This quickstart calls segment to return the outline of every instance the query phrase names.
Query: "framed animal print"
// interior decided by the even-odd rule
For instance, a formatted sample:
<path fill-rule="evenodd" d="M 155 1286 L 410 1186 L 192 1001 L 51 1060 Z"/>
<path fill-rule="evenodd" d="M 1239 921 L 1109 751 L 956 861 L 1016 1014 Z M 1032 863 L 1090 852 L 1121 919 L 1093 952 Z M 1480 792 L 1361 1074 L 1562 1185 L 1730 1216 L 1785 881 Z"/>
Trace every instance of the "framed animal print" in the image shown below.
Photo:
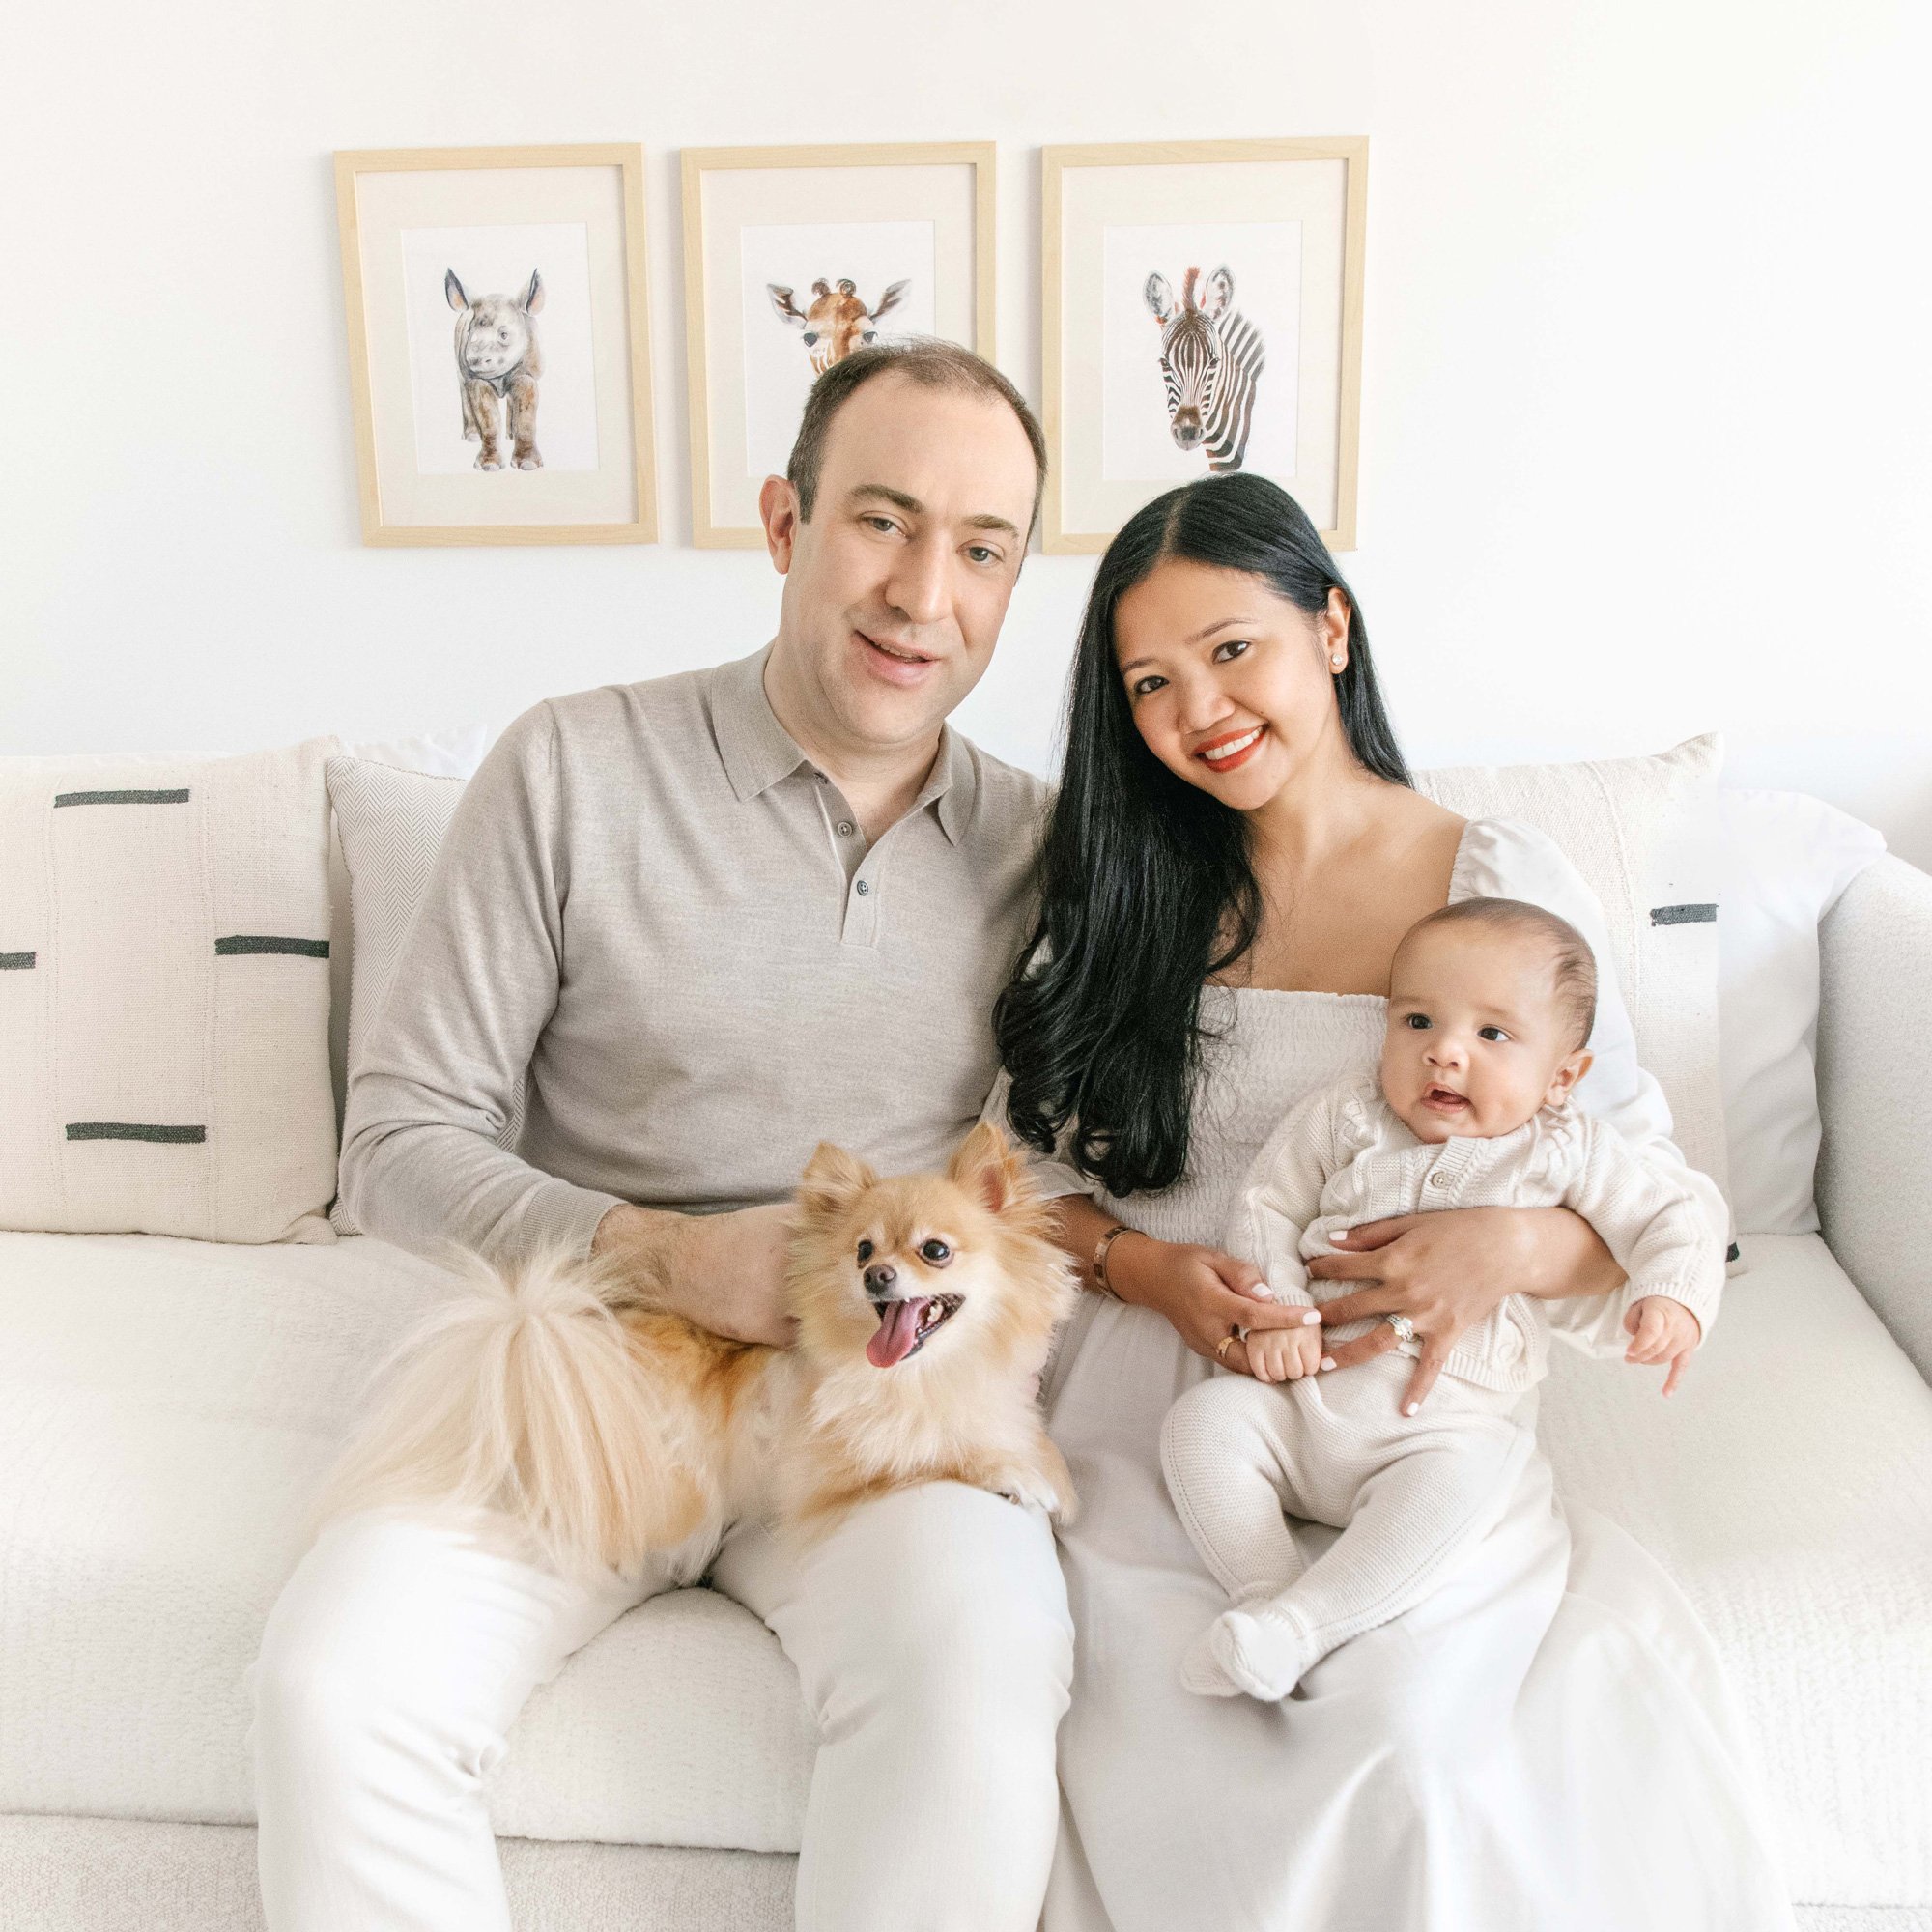
<path fill-rule="evenodd" d="M 1179 482 L 1243 469 L 1269 476 L 1296 497 L 1332 549 L 1355 546 L 1367 139 L 1350 137 L 1053 147 L 1043 150 L 1043 401 L 1050 458 L 1042 544 L 1050 554 L 1096 553 L 1139 507 Z"/>
<path fill-rule="evenodd" d="M 363 542 L 376 546 L 654 542 L 656 516 L 640 146 L 617 145 L 339 152 L 335 171 Z"/>
<path fill-rule="evenodd" d="M 694 540 L 700 547 L 759 547 L 764 542 L 757 498 L 766 476 L 783 473 L 807 394 L 816 375 L 863 346 L 904 336 L 939 336 L 994 358 L 995 150 L 992 142 L 686 150 L 682 159 Z"/>

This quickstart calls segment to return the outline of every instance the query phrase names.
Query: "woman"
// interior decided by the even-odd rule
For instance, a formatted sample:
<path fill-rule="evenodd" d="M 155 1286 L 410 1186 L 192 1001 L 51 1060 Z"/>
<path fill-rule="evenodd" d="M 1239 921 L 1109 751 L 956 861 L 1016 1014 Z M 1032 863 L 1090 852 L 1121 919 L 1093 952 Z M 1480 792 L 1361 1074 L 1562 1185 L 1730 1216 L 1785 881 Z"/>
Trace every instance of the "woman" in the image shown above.
<path fill-rule="evenodd" d="M 1300 1318 L 1257 1298 L 1258 1271 L 1218 1249 L 1233 1192 L 1273 1122 L 1308 1091 L 1378 1057 L 1394 943 L 1426 911 L 1479 893 L 1535 900 L 1591 937 L 1605 980 L 1582 1103 L 1679 1164 L 1657 1084 L 1638 1068 L 1594 898 L 1554 844 L 1521 825 L 1461 819 L 1415 794 L 1381 704 L 1355 604 L 1304 513 L 1271 483 L 1237 472 L 1169 493 L 1126 525 L 1098 567 L 1074 669 L 1066 769 L 1042 851 L 1042 910 L 1030 959 L 1002 999 L 998 1020 L 1010 1120 L 1063 1187 L 1062 1236 L 1090 1289 L 1048 1378 L 1050 1428 L 1070 1462 L 1084 1509 L 1062 1542 L 1078 1639 L 1073 1703 L 1060 1734 L 1065 1825 L 1045 1918 L 1046 1932 L 1349 1932 L 1770 1931 L 1792 1925 L 1710 1640 L 1662 1570 L 1607 1521 L 1580 1523 L 1574 1548 L 1540 1453 L 1482 1551 L 1420 1607 L 1333 1652 L 1281 1705 L 1194 1696 L 1179 1685 L 1181 1654 L 1223 1605 L 1163 1492 L 1156 1436 L 1169 1403 L 1219 1362 L 1245 1371 L 1239 1330 Z M 1325 1323 L 1404 1312 L 1426 1346 L 1406 1401 L 1422 1399 L 1454 1340 L 1513 1289 L 1551 1298 L 1600 1295 L 1622 1278 L 1589 1226 L 1565 1210 L 1463 1209 L 1354 1232 L 1349 1253 L 1313 1268 L 1370 1284 L 1324 1309 Z M 1331 1353 L 1336 1375 L 1397 1339 L 1386 1324 Z M 1715 1226 L 1724 1227 L 1718 1189 L 1696 1176 Z"/>

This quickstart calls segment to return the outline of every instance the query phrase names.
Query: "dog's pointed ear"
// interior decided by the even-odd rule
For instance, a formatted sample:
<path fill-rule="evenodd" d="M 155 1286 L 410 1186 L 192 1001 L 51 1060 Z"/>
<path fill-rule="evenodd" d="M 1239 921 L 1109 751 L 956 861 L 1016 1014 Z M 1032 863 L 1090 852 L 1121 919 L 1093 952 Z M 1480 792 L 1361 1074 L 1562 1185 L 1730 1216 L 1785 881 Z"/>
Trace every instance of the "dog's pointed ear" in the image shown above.
<path fill-rule="evenodd" d="M 821 1141 L 806 1166 L 797 1192 L 798 1205 L 808 1215 L 824 1216 L 839 1212 L 863 1192 L 877 1183 L 879 1177 L 873 1169 L 840 1147 Z"/>
<path fill-rule="evenodd" d="M 1036 1189 L 1026 1162 L 999 1127 L 988 1121 L 978 1123 L 955 1152 L 948 1168 L 948 1178 L 995 1213 L 1004 1213 L 1022 1198 L 1032 1199 Z"/>

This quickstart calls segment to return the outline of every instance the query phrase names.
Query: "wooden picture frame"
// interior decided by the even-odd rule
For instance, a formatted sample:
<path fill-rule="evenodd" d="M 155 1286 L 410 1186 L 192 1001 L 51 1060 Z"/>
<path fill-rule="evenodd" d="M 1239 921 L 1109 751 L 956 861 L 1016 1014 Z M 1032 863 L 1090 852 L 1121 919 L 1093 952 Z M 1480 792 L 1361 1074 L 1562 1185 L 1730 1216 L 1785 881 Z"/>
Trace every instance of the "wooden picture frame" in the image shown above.
<path fill-rule="evenodd" d="M 379 547 L 640 543 L 656 541 L 657 516 L 641 145 L 615 144 L 343 151 L 333 157 L 363 543 Z"/>
<path fill-rule="evenodd" d="M 1042 150 L 1042 418 L 1051 456 L 1041 540 L 1049 554 L 1101 552 L 1133 510 L 1168 488 L 1227 462 L 1269 475 L 1300 499 L 1331 550 L 1355 547 L 1368 140 L 1365 136 L 1054 146 Z M 1217 372 L 1210 390 L 1198 373 L 1211 360 Z"/>
<path fill-rule="evenodd" d="M 756 491 L 765 474 L 781 473 L 805 392 L 825 356 L 838 360 L 894 302 L 899 327 L 959 341 L 989 360 L 995 355 L 997 156 L 991 141 L 691 149 L 682 155 L 686 327 L 695 544 L 703 548 L 761 548 L 766 540 L 756 514 Z"/>

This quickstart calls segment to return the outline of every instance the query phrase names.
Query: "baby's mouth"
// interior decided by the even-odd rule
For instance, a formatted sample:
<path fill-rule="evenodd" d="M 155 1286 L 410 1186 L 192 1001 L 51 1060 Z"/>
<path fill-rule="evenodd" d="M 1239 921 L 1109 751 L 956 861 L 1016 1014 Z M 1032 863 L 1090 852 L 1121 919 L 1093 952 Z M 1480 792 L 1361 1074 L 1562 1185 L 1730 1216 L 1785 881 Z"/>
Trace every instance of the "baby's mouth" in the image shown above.
<path fill-rule="evenodd" d="M 1421 1097 L 1423 1105 L 1431 1110 L 1446 1114 L 1460 1113 L 1469 1105 L 1467 1097 L 1440 1085 L 1432 1085 L 1425 1089 Z"/>

